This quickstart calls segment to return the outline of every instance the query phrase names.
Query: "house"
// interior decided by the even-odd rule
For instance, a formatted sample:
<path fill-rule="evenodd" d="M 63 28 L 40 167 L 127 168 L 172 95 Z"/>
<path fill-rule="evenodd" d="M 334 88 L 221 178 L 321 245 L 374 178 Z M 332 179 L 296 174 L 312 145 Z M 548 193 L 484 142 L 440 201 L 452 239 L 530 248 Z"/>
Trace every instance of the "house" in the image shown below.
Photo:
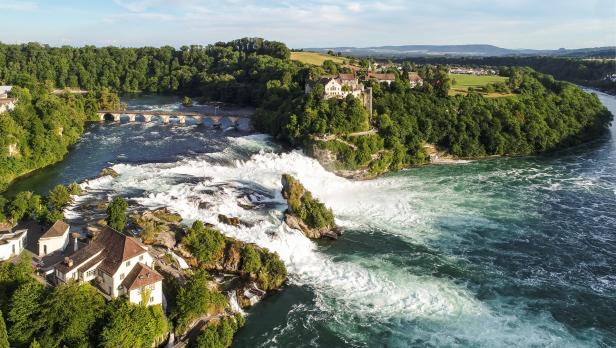
<path fill-rule="evenodd" d="M 423 84 L 423 80 L 419 75 L 417 72 L 410 72 L 408 75 L 409 81 L 411 88 L 414 88 L 418 86 L 422 86 Z"/>
<path fill-rule="evenodd" d="M 154 270 L 154 260 L 148 251 L 148 248 L 132 237 L 127 236 L 106 226 L 100 230 L 88 245 L 80 249 L 55 266 L 55 276 L 59 282 L 67 282 L 71 280 L 82 282 L 91 282 L 105 295 L 112 298 L 124 295 L 128 297 L 129 301 L 136 304 L 141 304 L 145 301 L 149 305 L 162 304 L 162 276 Z"/>
<path fill-rule="evenodd" d="M 13 86 L 4 85 L 0 85 L 0 99 L 4 99 L 8 98 L 8 93 L 12 90 Z"/>
<path fill-rule="evenodd" d="M 319 84 L 324 87 L 324 99 L 337 98 L 344 98 L 349 95 L 352 95 L 358 99 L 364 91 L 364 85 L 358 81 L 354 74 L 339 74 L 334 76 L 322 76 L 317 80 L 306 83 L 305 92 L 307 94 L 313 91 L 315 85 Z"/>
<path fill-rule="evenodd" d="M 396 80 L 396 75 L 392 73 L 375 73 L 369 72 L 367 76 L 368 79 L 375 79 L 380 83 L 385 83 L 389 85 Z"/>
<path fill-rule="evenodd" d="M 26 242 L 27 234 L 27 230 L 24 229 L 13 231 L 7 228 L 0 229 L 0 260 L 3 261 L 20 254 L 23 250 Z"/>
<path fill-rule="evenodd" d="M 38 245 L 38 256 L 42 257 L 57 251 L 63 251 L 67 246 L 69 242 L 69 232 L 70 226 L 62 221 L 57 221 L 39 238 Z"/>

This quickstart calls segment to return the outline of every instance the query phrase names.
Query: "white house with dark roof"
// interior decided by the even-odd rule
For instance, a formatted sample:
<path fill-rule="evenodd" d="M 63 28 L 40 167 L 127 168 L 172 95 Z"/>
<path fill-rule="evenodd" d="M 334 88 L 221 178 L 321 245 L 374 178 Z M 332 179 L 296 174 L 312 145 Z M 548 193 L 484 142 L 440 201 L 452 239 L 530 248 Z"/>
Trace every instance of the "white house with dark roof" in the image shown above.
<path fill-rule="evenodd" d="M 26 242 L 27 234 L 27 230 L 24 229 L 13 231 L 9 229 L 0 230 L 0 261 L 3 261 L 20 254 L 23 250 Z"/>
<path fill-rule="evenodd" d="M 80 249 L 55 266 L 55 275 L 59 282 L 67 282 L 71 280 L 82 282 L 92 282 L 104 294 L 111 298 L 126 295 L 131 303 L 140 304 L 145 300 L 148 305 L 162 304 L 162 276 L 154 270 L 154 259 L 149 253 L 147 248 L 134 238 L 120 233 L 106 226 L 102 229 L 88 245 Z"/>
<path fill-rule="evenodd" d="M 377 73 L 369 72 L 367 76 L 367 79 L 374 79 L 378 81 L 380 83 L 385 83 L 389 85 L 395 81 L 396 77 L 397 76 L 393 73 Z"/>
<path fill-rule="evenodd" d="M 38 256 L 42 257 L 57 251 L 63 251 L 67 246 L 69 242 L 69 232 L 70 226 L 62 221 L 58 220 L 39 238 L 38 245 Z"/>
<path fill-rule="evenodd" d="M 349 95 L 351 95 L 357 98 L 361 97 L 364 92 L 364 85 L 358 81 L 354 74 L 339 74 L 334 76 L 322 76 L 317 80 L 306 83 L 305 92 L 307 94 L 311 92 L 316 84 L 321 84 L 324 88 L 324 99 L 337 98 L 344 98 Z"/>

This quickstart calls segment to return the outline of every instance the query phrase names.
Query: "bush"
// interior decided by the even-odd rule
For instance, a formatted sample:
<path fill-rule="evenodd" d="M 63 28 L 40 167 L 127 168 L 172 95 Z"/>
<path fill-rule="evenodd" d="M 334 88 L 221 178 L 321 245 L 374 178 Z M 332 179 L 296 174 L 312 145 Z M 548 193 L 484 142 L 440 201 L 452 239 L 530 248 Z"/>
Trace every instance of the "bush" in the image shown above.
<path fill-rule="evenodd" d="M 49 205 L 53 209 L 60 210 L 66 206 L 72 201 L 71 194 L 65 185 L 58 185 L 49 193 L 48 200 Z"/>
<path fill-rule="evenodd" d="M 223 348 L 230 347 L 235 333 L 244 323 L 244 318 L 240 315 L 236 315 L 232 317 L 224 317 L 217 323 L 211 324 L 205 328 L 192 346 L 194 348 Z"/>
<path fill-rule="evenodd" d="M 187 233 L 182 242 L 201 264 L 208 264 L 217 261 L 223 256 L 225 245 L 225 238 L 220 232 L 214 229 L 208 228 L 200 221 L 195 221 L 190 229 L 188 229 Z"/>
<path fill-rule="evenodd" d="M 246 245 L 243 250 L 242 255 L 242 264 L 240 268 L 242 272 L 250 274 L 255 274 L 262 268 L 262 264 L 259 253 L 255 247 L 251 245 Z"/>
<path fill-rule="evenodd" d="M 285 265 L 280 259 L 277 254 L 269 252 L 266 250 L 262 250 L 261 255 L 261 262 L 263 266 L 259 271 L 258 276 L 259 284 L 264 290 L 277 289 L 283 284 L 287 277 L 287 273 Z"/>
<path fill-rule="evenodd" d="M 335 219 L 332 210 L 327 208 L 324 204 L 313 198 L 311 193 L 304 188 L 302 184 L 290 175 L 284 174 L 282 179 L 283 185 L 283 197 L 287 199 L 290 213 L 294 214 L 304 221 L 310 228 L 331 228 L 335 227 Z"/>
<path fill-rule="evenodd" d="M 182 333 L 192 321 L 198 318 L 199 316 L 221 311 L 228 306 L 225 296 L 216 290 L 209 289 L 209 276 L 204 270 L 199 270 L 189 279 L 185 285 L 178 290 L 176 301 L 177 329 L 178 333 Z"/>
<path fill-rule="evenodd" d="M 107 213 L 108 215 L 106 220 L 108 225 L 113 229 L 120 232 L 124 230 L 127 220 L 126 212 L 128 207 L 128 203 L 121 197 L 115 197 L 112 201 L 107 208 Z"/>
<path fill-rule="evenodd" d="M 143 306 L 131 304 L 125 299 L 116 299 L 107 307 L 107 318 L 105 318 L 105 325 L 99 337 L 100 347 L 119 348 L 132 348 L 134 347 L 147 348 L 154 346 L 156 342 L 161 340 L 168 331 L 169 327 L 165 315 L 162 310 L 161 306 Z"/>

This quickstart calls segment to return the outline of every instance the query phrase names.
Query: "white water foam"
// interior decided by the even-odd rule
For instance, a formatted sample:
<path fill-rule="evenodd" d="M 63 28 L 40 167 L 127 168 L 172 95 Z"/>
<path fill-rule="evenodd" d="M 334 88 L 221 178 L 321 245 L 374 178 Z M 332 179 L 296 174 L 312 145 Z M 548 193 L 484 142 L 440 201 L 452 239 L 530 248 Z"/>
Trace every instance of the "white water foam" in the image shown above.
<path fill-rule="evenodd" d="M 376 224 L 402 229 L 420 219 L 413 209 L 413 203 L 395 178 L 361 182 L 352 182 L 327 172 L 314 160 L 308 158 L 298 151 L 278 154 L 269 151 L 266 138 L 257 136 L 231 139 L 235 146 L 245 149 L 263 149 L 246 160 L 236 159 L 221 165 L 220 159 L 233 155 L 233 149 L 225 150 L 224 154 L 206 155 L 196 158 L 187 158 L 174 163 L 134 165 L 121 164 L 113 167 L 120 175 L 117 179 L 101 178 L 83 184 L 87 191 L 101 191 L 124 195 L 145 190 L 144 194 L 129 198 L 148 208 L 168 207 L 182 215 L 186 223 L 199 219 L 215 224 L 225 235 L 262 246 L 278 253 L 287 266 L 293 283 L 311 287 L 317 295 L 319 307 L 335 316 L 347 313 L 384 322 L 395 318 L 406 321 L 421 320 L 437 323 L 451 331 L 443 337 L 457 336 L 480 344 L 491 345 L 506 342 L 515 345 L 541 345 L 553 343 L 563 346 L 570 344 L 551 333 L 563 330 L 559 325 L 546 319 L 541 326 L 521 321 L 514 314 L 506 317 L 496 314 L 464 288 L 447 279 L 414 275 L 380 261 L 373 261 L 374 268 L 355 263 L 336 261 L 319 251 L 317 245 L 298 231 L 290 229 L 280 221 L 286 205 L 280 194 L 280 178 L 283 173 L 293 174 L 320 199 L 333 208 L 342 226 L 369 226 Z M 262 209 L 246 210 L 237 205 L 237 200 L 245 195 L 248 190 L 266 198 L 253 203 L 266 205 Z M 217 214 L 236 216 L 254 225 L 238 228 L 218 223 Z M 436 334 L 433 343 L 438 345 L 452 343 Z M 498 336 L 480 336 L 485 330 L 498 332 Z M 203 201 L 209 204 L 208 210 L 198 208 Z"/>

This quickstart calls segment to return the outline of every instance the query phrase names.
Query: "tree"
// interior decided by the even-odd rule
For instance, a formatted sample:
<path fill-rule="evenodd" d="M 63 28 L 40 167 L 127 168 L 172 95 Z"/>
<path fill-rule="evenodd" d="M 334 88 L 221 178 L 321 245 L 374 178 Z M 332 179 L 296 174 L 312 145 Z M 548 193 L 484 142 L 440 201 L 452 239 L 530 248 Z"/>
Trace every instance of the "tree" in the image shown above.
<path fill-rule="evenodd" d="M 72 182 L 68 187 L 68 188 L 70 195 L 74 195 L 77 196 L 81 194 L 82 192 L 81 186 L 75 182 Z"/>
<path fill-rule="evenodd" d="M 52 209 L 58 210 L 62 210 L 66 206 L 72 201 L 71 194 L 66 186 L 59 184 L 52 189 L 49 194 L 48 198 L 48 202 Z"/>
<path fill-rule="evenodd" d="M 117 348 L 131 348 L 135 347 L 146 348 L 152 347 L 157 340 L 163 337 L 168 331 L 168 324 L 164 314 L 160 306 L 139 306 L 131 304 L 125 299 L 115 299 L 109 306 L 107 310 L 108 315 L 105 319 L 105 325 L 100 335 L 99 341 L 101 347 Z"/>
<path fill-rule="evenodd" d="M 9 348 L 8 336 L 6 328 L 6 326 L 2 313 L 2 311 L 0 311 L 0 348 Z"/>
<path fill-rule="evenodd" d="M 228 306 L 225 296 L 215 290 L 211 290 L 209 286 L 209 276 L 204 270 L 198 270 L 187 282 L 184 286 L 179 289 L 177 297 L 177 327 L 180 333 L 185 329 L 191 321 L 202 315 L 222 310 Z"/>
<path fill-rule="evenodd" d="M 210 228 L 206 228 L 204 224 L 200 221 L 195 221 L 190 229 L 189 228 L 186 235 L 183 239 L 182 243 L 187 246 L 188 250 L 196 257 L 199 262 L 206 264 L 214 262 L 220 259 L 223 255 L 225 244 L 225 237 L 218 231 Z"/>
<path fill-rule="evenodd" d="M 37 324 L 41 324 L 37 320 L 40 314 L 41 308 L 41 304 L 43 300 L 44 287 L 40 284 L 32 279 L 20 285 L 11 298 L 11 308 L 8 314 L 8 321 L 10 324 L 10 330 L 11 334 L 10 339 L 15 346 L 25 346 L 31 341 L 34 335 L 40 328 Z"/>
<path fill-rule="evenodd" d="M 109 205 L 107 209 L 107 213 L 108 215 L 106 220 L 108 225 L 115 230 L 122 232 L 126 224 L 127 219 L 126 212 L 128 207 L 128 203 L 121 197 L 115 197 Z"/>
<path fill-rule="evenodd" d="M 46 212 L 43 217 L 43 221 L 47 224 L 50 225 L 57 221 L 62 220 L 65 218 L 63 212 L 60 210 L 55 210 L 55 209 Z"/>
<path fill-rule="evenodd" d="M 224 317 L 219 322 L 208 325 L 202 332 L 197 339 L 194 345 L 195 348 L 223 348 L 230 347 L 232 343 L 234 334 L 244 323 L 243 318 L 241 316 Z"/>
<path fill-rule="evenodd" d="M 182 105 L 186 107 L 189 107 L 193 105 L 193 102 L 191 98 L 187 96 L 184 96 L 182 100 Z"/>
<path fill-rule="evenodd" d="M 259 282 L 262 288 L 266 290 L 279 288 L 283 284 L 287 277 L 287 270 L 283 263 L 280 259 L 277 254 L 269 252 L 266 250 L 262 250 L 261 259 L 263 266 L 260 270 L 258 276 Z"/>
<path fill-rule="evenodd" d="M 259 253 L 254 246 L 249 244 L 244 249 L 242 255 L 242 260 L 241 271 L 245 273 L 252 274 L 256 274 L 260 270 L 262 265 Z"/>
<path fill-rule="evenodd" d="M 9 215 L 13 223 L 16 223 L 22 219 L 25 215 L 27 211 L 29 206 L 29 202 L 32 196 L 32 192 L 27 191 L 23 191 L 18 193 L 12 201 L 9 208 Z"/>
<path fill-rule="evenodd" d="M 38 337 L 42 346 L 63 347 L 81 347 L 90 345 L 96 324 L 104 312 L 105 300 L 94 287 L 89 284 L 68 283 L 57 286 L 41 306 L 41 313 L 37 320 L 37 325 L 43 329 Z"/>

